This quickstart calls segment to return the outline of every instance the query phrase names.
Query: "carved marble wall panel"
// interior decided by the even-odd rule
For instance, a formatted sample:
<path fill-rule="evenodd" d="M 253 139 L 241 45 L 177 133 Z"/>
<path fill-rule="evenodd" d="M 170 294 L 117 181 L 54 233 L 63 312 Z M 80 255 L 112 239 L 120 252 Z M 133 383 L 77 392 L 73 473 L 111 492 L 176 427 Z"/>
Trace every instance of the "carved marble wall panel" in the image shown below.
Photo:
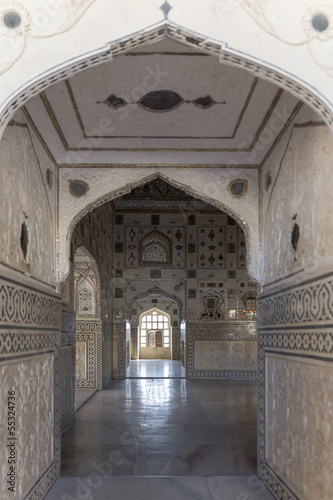
<path fill-rule="evenodd" d="M 290 125 L 287 131 L 263 168 L 262 183 L 263 245 L 265 264 L 263 271 L 263 281 L 268 284 L 306 268 L 321 260 L 331 258 L 333 247 L 330 236 L 333 226 L 332 220 L 326 216 L 333 208 L 332 194 L 333 182 L 330 169 L 333 152 L 333 141 L 331 132 L 312 111 L 302 109 Z M 296 250 L 292 247 L 291 234 L 296 223 L 299 228 L 300 235 Z"/>
<path fill-rule="evenodd" d="M 331 472 L 331 467 L 333 459 L 333 436 L 331 425 L 333 418 L 333 363 L 299 357 L 293 357 L 271 353 L 266 353 L 266 371 L 267 375 L 266 390 L 266 458 L 268 465 L 278 472 L 279 476 L 300 499 L 311 500 L 315 498 L 331 498 L 333 494 L 333 480 Z"/>
<path fill-rule="evenodd" d="M 209 340 L 195 340 L 193 348 L 194 354 L 194 371 L 225 371 L 234 372 L 242 371 L 257 372 L 257 343 L 254 341 L 247 342 L 243 341 L 231 341 Z"/>
<path fill-rule="evenodd" d="M 55 285 L 56 277 L 56 183 L 49 187 L 46 181 L 47 169 L 55 177 L 55 167 L 43 150 L 36 136 L 21 111 L 16 114 L 11 125 L 7 127 L 1 142 L 0 157 L 2 181 L 0 186 L 1 200 L 0 213 L 2 220 L 0 235 L 0 260 L 12 267 L 28 273 L 49 284 Z M 24 250 L 20 242 L 24 227 L 26 232 Z"/>
<path fill-rule="evenodd" d="M 55 459 L 54 438 L 55 425 L 54 418 L 54 401 L 55 381 L 54 374 L 55 366 L 53 353 L 46 353 L 39 355 L 9 360 L 0 363 L 1 397 L 4 403 L 8 398 L 8 391 L 15 391 L 15 409 L 16 421 L 15 432 L 16 492 L 8 491 L 7 482 L 9 448 L 2 453 L 0 470 L 2 490 L 2 496 L 3 500 L 22 499 L 38 481 Z M 8 409 L 7 404 L 1 404 L 1 422 L 8 422 Z M 5 433 L 2 444 L 4 451 L 6 449 L 7 442 Z M 35 498 L 41 498 L 40 494 Z"/>
<path fill-rule="evenodd" d="M 256 323 L 239 324 L 193 323 L 188 322 L 186 327 L 187 337 L 187 357 L 188 377 L 213 378 L 256 378 L 257 374 L 257 346 Z"/>
<path fill-rule="evenodd" d="M 292 500 L 299 498 L 330 498 L 332 485 L 326 466 L 332 463 L 331 451 L 333 438 L 326 424 L 327 415 L 331 414 L 330 388 L 333 380 L 332 364 L 333 354 L 333 335 L 331 327 L 333 312 L 331 307 L 332 299 L 332 273 L 307 279 L 308 273 L 298 274 L 296 283 L 274 292 L 266 291 L 258 301 L 259 314 L 258 327 L 258 346 L 259 358 L 258 362 L 259 398 L 258 416 L 259 474 L 275 495 Z"/>

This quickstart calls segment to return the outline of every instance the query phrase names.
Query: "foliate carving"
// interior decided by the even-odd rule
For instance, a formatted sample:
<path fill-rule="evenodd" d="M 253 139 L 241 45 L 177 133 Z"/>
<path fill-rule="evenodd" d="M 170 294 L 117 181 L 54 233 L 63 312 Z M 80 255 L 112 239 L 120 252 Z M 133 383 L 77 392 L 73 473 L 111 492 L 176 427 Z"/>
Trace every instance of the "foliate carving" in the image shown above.
<path fill-rule="evenodd" d="M 88 8 L 95 0 L 90 0 L 80 1 L 76 0 L 63 2 L 58 5 L 56 9 L 52 9 L 52 15 L 48 9 L 43 9 L 42 5 L 31 15 L 27 8 L 20 3 L 15 1 L 6 1 L 1 3 L 0 10 L 0 18 L 3 19 L 6 13 L 10 12 L 14 12 L 19 15 L 21 20 L 17 27 L 10 28 L 6 27 L 4 23 L 0 26 L 0 35 L 3 39 L 8 38 L 15 38 L 15 44 L 5 45 L 9 53 L 0 68 L 0 74 L 5 72 L 12 67 L 15 62 L 19 60 L 25 51 L 28 38 L 48 38 L 62 33 L 74 26 Z M 43 23 L 37 22 L 32 22 L 30 18 L 37 19 L 42 19 Z M 47 20 L 51 21 L 50 16 L 52 17 L 52 23 Z M 0 43 L 2 42 L 0 37 Z"/>
<path fill-rule="evenodd" d="M 54 457 L 54 417 L 53 413 L 54 401 L 54 361 L 53 354 L 49 353 L 13 361 L 6 364 L 0 363 L 0 380 L 1 394 L 5 395 L 10 390 L 15 390 L 17 423 L 16 428 L 16 448 L 18 452 L 16 456 L 16 464 L 18 473 L 16 477 L 16 498 L 23 498 L 35 484 L 47 468 L 52 464 Z M 0 468 L 1 484 L 6 485 L 8 468 L 7 457 L 8 452 L 3 452 L 0 459 Z M 3 487 L 1 496 L 5 500 L 11 500 L 14 494 Z M 0 410 L 2 423 L 7 421 L 7 406 L 3 404 Z M 32 494 L 31 498 L 36 498 L 36 494 Z"/>
<path fill-rule="evenodd" d="M 285 357 L 273 354 L 267 354 L 266 359 L 267 378 L 266 401 L 266 462 L 275 470 L 279 471 L 279 476 L 299 497 L 309 500 L 316 498 L 333 498 L 333 478 L 331 472 L 331 466 L 333 459 L 333 435 L 331 423 L 333 419 L 333 370 L 332 363 L 320 364 L 313 360 Z"/>
<path fill-rule="evenodd" d="M 307 46 L 309 54 L 322 70 L 326 72 L 329 76 L 333 76 L 333 68 L 329 61 L 320 54 L 325 51 L 325 42 L 328 43 L 333 36 L 333 30 L 331 26 L 333 19 L 333 14 L 330 1 L 323 0 L 320 5 L 308 5 L 304 10 L 299 8 L 290 9 L 289 22 L 293 22 L 294 29 L 289 29 L 282 20 L 281 15 L 288 4 L 287 0 L 283 0 L 277 3 L 271 0 L 259 1 L 240 0 L 239 3 L 249 14 L 256 23 L 269 34 L 290 45 L 302 45 Z M 312 20 L 315 15 L 319 13 L 326 16 L 328 20 L 328 28 L 321 32 L 316 31 L 312 24 Z M 322 42 L 321 48 L 318 47 L 318 41 Z"/>

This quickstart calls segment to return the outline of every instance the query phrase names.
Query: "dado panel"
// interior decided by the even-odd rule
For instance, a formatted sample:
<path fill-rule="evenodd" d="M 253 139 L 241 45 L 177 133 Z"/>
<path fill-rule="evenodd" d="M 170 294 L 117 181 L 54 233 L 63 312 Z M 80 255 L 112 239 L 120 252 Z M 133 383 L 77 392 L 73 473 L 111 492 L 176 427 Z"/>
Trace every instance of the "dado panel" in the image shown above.
<path fill-rule="evenodd" d="M 5 500 L 42 499 L 59 474 L 60 466 L 60 344 L 61 304 L 59 296 L 49 287 L 44 286 L 37 281 L 2 268 L 0 279 L 0 393 L 3 404 L 0 410 L 3 429 L 0 438 L 1 451 L 0 456 L 1 498 Z M 13 468 L 9 470 L 8 457 L 13 460 L 12 464 Z"/>
<path fill-rule="evenodd" d="M 320 498 L 324 499 L 333 497 L 333 483 L 330 468 L 333 458 L 333 434 L 331 428 L 333 417 L 333 401 L 332 397 L 333 383 L 333 310 L 332 306 L 333 292 L 333 275 L 325 275 L 287 288 L 271 294 L 267 293 L 258 299 L 258 323 L 259 363 L 258 367 L 259 397 L 259 427 L 258 431 L 259 473 L 276 497 L 291 500 Z"/>

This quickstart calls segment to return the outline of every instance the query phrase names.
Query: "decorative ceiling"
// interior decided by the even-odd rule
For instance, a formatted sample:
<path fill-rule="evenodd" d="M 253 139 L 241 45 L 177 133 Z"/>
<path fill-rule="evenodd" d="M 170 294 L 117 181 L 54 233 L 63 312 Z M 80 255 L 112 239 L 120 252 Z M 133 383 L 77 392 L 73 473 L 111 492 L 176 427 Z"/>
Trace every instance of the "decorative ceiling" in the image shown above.
<path fill-rule="evenodd" d="M 167 39 L 118 57 L 112 61 L 74 75 L 70 80 L 55 84 L 27 103 L 26 114 L 47 146 L 50 153 L 60 166 L 129 165 L 194 165 L 259 166 L 276 143 L 283 130 L 301 105 L 297 99 L 270 83 L 254 77 L 245 71 L 222 64 L 214 57 Z"/>

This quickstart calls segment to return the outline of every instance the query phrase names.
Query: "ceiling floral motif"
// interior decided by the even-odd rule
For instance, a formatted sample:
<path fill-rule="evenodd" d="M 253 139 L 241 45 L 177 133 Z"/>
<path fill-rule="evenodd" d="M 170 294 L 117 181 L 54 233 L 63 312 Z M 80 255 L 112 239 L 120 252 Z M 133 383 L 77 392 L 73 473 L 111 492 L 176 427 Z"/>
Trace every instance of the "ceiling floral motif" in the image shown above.
<path fill-rule="evenodd" d="M 43 2 L 36 0 L 29 1 L 29 9 L 22 3 L 10 0 L 0 1 L 0 50 L 1 56 L 0 71 L 0 75 L 9 70 L 20 58 L 24 52 L 29 38 L 47 38 L 64 33 L 69 30 L 79 21 L 86 11 L 96 0 L 64 0 L 53 2 Z"/>
<path fill-rule="evenodd" d="M 218 0 L 216 6 L 216 11 L 220 17 L 234 9 L 241 7 L 249 14 L 255 23 L 268 33 L 283 42 L 292 45 L 307 45 L 308 51 L 310 55 L 326 74 L 333 77 L 333 65 L 331 55 L 333 51 L 333 8 L 331 0 L 323 0 L 319 2 L 313 2 L 313 0 L 306 0 L 302 2 L 296 2 L 292 3 L 288 0 Z"/>

